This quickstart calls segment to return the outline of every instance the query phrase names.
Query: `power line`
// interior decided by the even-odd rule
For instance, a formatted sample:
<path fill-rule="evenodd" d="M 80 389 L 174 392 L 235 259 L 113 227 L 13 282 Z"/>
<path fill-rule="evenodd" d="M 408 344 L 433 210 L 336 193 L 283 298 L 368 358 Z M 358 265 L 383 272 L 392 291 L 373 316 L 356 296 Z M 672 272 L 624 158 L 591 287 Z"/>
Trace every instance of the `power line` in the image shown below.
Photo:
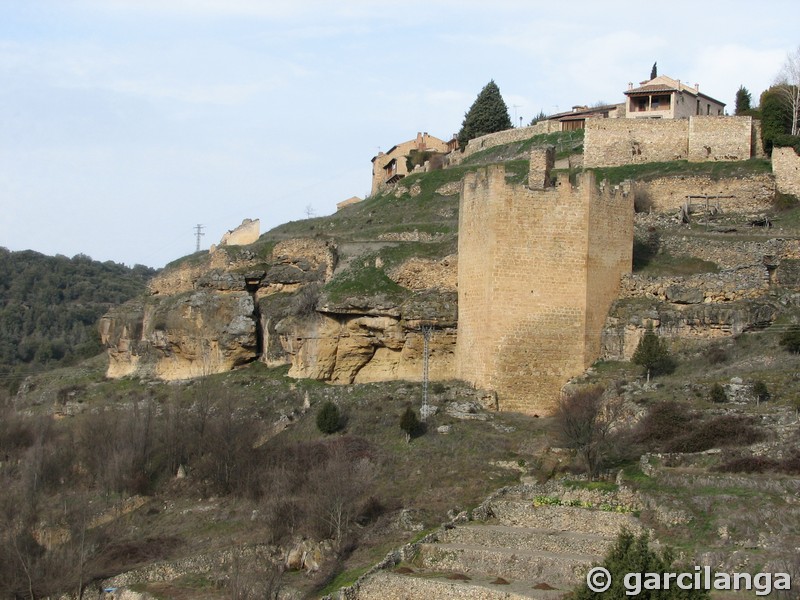
<path fill-rule="evenodd" d="M 205 235 L 201 230 L 205 227 L 201 224 L 197 224 L 194 229 L 195 229 L 196 243 L 196 252 L 199 252 L 201 248 L 200 238 Z"/>

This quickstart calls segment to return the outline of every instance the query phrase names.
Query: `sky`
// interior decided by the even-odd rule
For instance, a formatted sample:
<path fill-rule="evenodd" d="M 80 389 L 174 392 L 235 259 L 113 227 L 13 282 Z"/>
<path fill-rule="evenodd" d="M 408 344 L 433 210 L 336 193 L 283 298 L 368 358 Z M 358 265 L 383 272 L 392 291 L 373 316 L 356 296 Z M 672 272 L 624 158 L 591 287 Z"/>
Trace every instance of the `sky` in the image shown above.
<path fill-rule="evenodd" d="M 773 82 L 789 52 L 800 46 L 800 4 L 795 0 L 617 3 L 576 0 L 568 3 L 513 0 L 407 0 L 399 3 L 351 0 L 0 0 L 0 246 L 13 250 L 31 249 L 48 255 L 86 254 L 97 260 L 158 267 L 196 250 L 195 225 L 203 225 L 202 249 L 247 218 L 260 219 L 262 233 L 284 222 L 335 213 L 337 202 L 370 193 L 372 156 L 424 131 L 446 140 L 460 128 L 464 115 L 484 85 L 496 81 L 515 124 L 527 123 L 537 114 L 569 110 L 574 105 L 621 102 L 628 83 L 646 81 L 655 61 L 660 73 L 700 87 L 701 91 L 726 103 L 732 114 L 736 90 L 745 85 L 755 100 Z"/>

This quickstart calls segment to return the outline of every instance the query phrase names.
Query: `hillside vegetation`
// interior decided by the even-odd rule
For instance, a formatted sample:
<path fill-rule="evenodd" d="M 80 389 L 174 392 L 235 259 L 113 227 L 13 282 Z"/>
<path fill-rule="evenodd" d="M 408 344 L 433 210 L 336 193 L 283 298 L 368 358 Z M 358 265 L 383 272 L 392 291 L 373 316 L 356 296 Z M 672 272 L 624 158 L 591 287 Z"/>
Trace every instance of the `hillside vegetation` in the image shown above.
<path fill-rule="evenodd" d="M 12 252 L 0 247 L 0 387 L 15 389 L 26 373 L 67 364 L 98 354 L 101 350 L 96 329 L 97 320 L 111 307 L 143 293 L 147 279 L 156 272 L 152 269 L 139 265 L 131 268 L 112 262 L 98 262 L 85 255 L 49 257 L 33 251 Z"/>

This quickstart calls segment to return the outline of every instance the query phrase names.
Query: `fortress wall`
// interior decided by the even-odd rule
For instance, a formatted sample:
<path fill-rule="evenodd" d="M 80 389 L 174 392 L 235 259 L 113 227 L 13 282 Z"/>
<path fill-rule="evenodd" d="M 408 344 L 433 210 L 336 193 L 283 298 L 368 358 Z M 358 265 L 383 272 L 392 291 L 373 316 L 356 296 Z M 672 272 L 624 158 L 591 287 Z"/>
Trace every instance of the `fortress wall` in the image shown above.
<path fill-rule="evenodd" d="M 753 121 L 752 117 L 701 116 L 689 118 L 689 162 L 718 161 L 735 161 L 748 160 L 752 154 L 752 143 Z"/>
<path fill-rule="evenodd" d="M 503 166 L 493 166 L 465 176 L 461 200 L 459 234 L 459 328 L 456 349 L 457 376 L 479 386 L 497 391 L 500 409 L 542 414 L 552 413 L 561 388 L 569 378 L 579 374 L 599 355 L 599 331 L 618 286 L 621 273 L 629 271 L 632 242 L 632 201 L 599 194 L 590 174 L 577 189 L 565 184 L 554 189 L 534 190 L 518 185 L 506 185 Z M 588 268 L 598 269 L 590 278 Z"/>
<path fill-rule="evenodd" d="M 681 119 L 587 119 L 586 123 L 584 143 L 584 168 L 606 167 L 655 162 L 664 162 L 687 159 L 689 150 L 688 139 L 689 120 Z"/>
<path fill-rule="evenodd" d="M 688 195 L 735 196 L 732 198 L 709 199 L 709 206 L 718 205 L 723 213 L 741 213 L 762 212 L 770 207 L 775 189 L 775 179 L 769 174 L 763 174 L 746 177 L 726 178 L 715 180 L 707 176 L 682 176 L 664 177 L 649 181 L 638 181 L 634 183 L 636 197 L 643 202 L 649 202 L 653 212 L 676 212 L 687 200 Z M 704 199 L 691 199 L 691 204 L 704 204 Z"/>
<path fill-rule="evenodd" d="M 458 269 L 458 332 L 456 344 L 456 370 L 459 376 L 481 387 L 489 387 L 490 375 L 495 369 L 495 356 L 486 350 L 493 341 L 490 327 L 493 318 L 492 285 L 493 272 L 487 266 L 493 264 L 496 250 L 496 229 L 485 225 L 493 221 L 497 206 L 488 200 L 493 197 L 501 204 L 505 189 L 504 169 L 493 166 L 466 175 L 462 183 L 459 218 Z"/>
<path fill-rule="evenodd" d="M 790 194 L 800 198 L 800 158 L 792 147 L 774 147 L 772 153 L 772 166 L 777 188 L 781 193 Z"/>
<path fill-rule="evenodd" d="M 633 196 L 628 185 L 613 189 L 607 189 L 600 193 L 590 193 L 590 207 L 588 229 L 589 240 L 588 248 L 586 304 L 587 308 L 585 332 L 585 368 L 601 355 L 601 334 L 611 305 L 617 299 L 620 289 L 620 276 L 631 272 L 632 264 L 634 217 Z M 596 183 L 590 172 L 582 184 L 594 191 Z"/>
<path fill-rule="evenodd" d="M 526 127 L 516 127 L 502 131 L 489 134 L 475 138 L 469 141 L 463 152 L 459 151 L 451 152 L 448 156 L 449 163 L 451 166 L 459 164 L 465 159 L 475 153 L 484 150 L 505 144 L 529 139 L 537 135 L 545 134 L 560 131 L 560 123 L 556 121 L 540 121 L 533 125 Z"/>
<path fill-rule="evenodd" d="M 759 129 L 757 123 L 750 117 L 693 116 L 688 119 L 587 119 L 584 146 L 584 164 L 585 168 L 619 166 L 631 164 L 685 160 L 696 162 L 725 160 L 730 161 L 746 160 L 753 156 L 761 156 L 763 152 L 757 134 Z"/>

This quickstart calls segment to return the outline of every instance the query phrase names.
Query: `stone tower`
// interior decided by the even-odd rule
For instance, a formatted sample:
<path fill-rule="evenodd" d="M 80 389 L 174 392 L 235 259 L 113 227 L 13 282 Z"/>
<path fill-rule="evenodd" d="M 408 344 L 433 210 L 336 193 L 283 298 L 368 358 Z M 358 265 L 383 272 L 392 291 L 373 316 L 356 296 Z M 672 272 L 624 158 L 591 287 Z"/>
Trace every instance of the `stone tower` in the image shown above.
<path fill-rule="evenodd" d="M 584 173 L 575 187 L 565 183 L 549 187 L 552 149 L 533 151 L 529 181 L 532 187 L 506 184 L 504 166 L 496 165 L 465 175 L 460 202 L 458 256 L 458 333 L 456 349 L 456 376 L 477 386 L 497 391 L 500 409 L 547 415 L 553 411 L 561 388 L 572 377 L 581 373 L 600 355 L 600 333 L 610 306 L 619 291 L 620 276 L 631 270 L 633 233 L 633 196 L 621 190 L 598 189 L 592 172 Z"/>

